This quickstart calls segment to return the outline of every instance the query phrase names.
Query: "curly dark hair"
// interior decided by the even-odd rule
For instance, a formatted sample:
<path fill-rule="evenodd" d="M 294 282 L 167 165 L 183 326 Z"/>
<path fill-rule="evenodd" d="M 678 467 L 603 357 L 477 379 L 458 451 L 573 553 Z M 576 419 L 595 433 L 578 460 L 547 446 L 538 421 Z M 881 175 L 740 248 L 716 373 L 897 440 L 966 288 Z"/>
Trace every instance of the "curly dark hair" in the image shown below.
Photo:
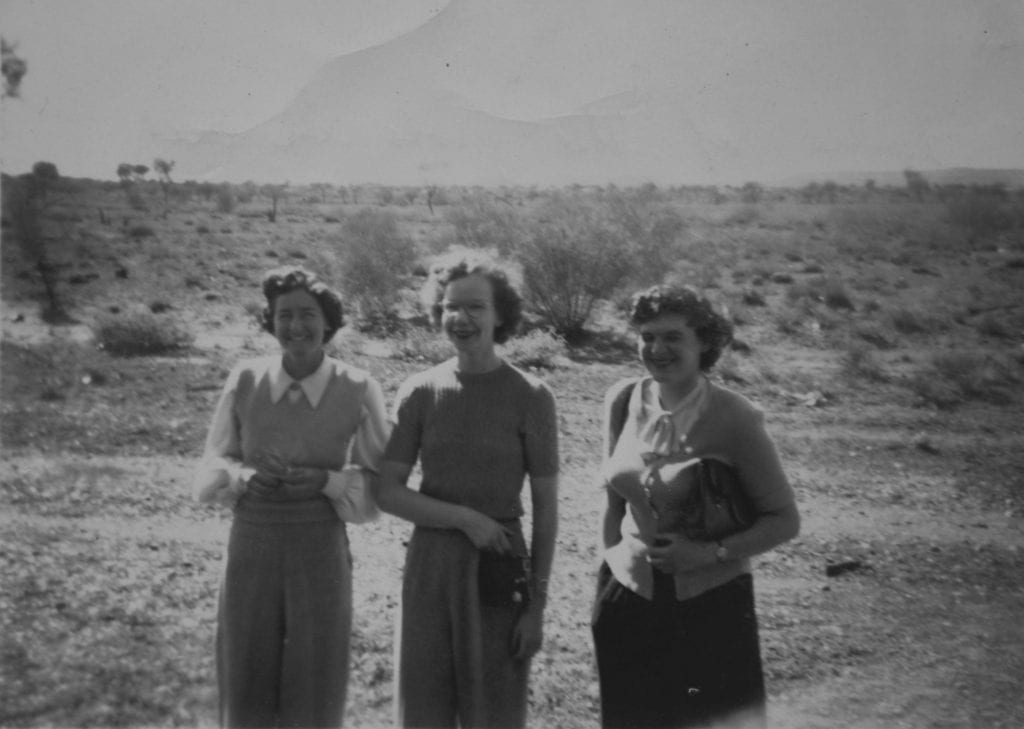
<path fill-rule="evenodd" d="M 701 353 L 699 363 L 700 370 L 707 372 L 713 367 L 733 338 L 733 326 L 730 320 L 716 310 L 710 301 L 691 286 L 667 285 L 657 285 L 634 294 L 631 300 L 629 321 L 635 327 L 653 320 L 664 314 L 675 314 L 683 316 L 702 344 L 707 345 L 707 349 Z"/>
<path fill-rule="evenodd" d="M 319 304 L 325 320 L 324 343 L 328 342 L 344 324 L 343 307 L 339 294 L 330 288 L 315 275 L 301 267 L 293 266 L 283 266 L 266 272 L 263 277 L 261 286 L 266 302 L 260 316 L 260 324 L 265 331 L 274 334 L 274 305 L 278 296 L 297 290 L 303 290 L 310 294 Z"/>
<path fill-rule="evenodd" d="M 504 344 L 517 329 L 522 319 L 522 298 L 509 280 L 508 274 L 495 263 L 484 258 L 475 258 L 465 257 L 433 271 L 436 281 L 436 288 L 431 309 L 435 325 L 440 322 L 443 308 L 441 303 L 446 286 L 453 281 L 475 274 L 483 276 L 490 282 L 493 294 L 493 304 L 500 323 L 495 327 L 493 338 L 496 344 Z"/>

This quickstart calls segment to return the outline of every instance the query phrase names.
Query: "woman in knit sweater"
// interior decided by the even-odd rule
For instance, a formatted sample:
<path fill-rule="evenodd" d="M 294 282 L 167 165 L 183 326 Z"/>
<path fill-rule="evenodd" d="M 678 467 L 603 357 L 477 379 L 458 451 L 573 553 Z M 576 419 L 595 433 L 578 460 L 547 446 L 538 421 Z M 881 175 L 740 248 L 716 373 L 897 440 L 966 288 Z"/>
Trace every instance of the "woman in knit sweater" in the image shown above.
<path fill-rule="evenodd" d="M 762 413 L 741 395 L 710 382 L 706 375 L 732 337 L 732 325 L 691 288 L 659 286 L 639 293 L 632 301 L 631 322 L 638 334 L 638 352 L 648 375 L 615 383 L 605 397 L 605 459 L 602 470 L 607 498 L 602 525 L 603 558 L 592 622 L 600 684 L 603 727 L 764 726 L 765 694 L 758 639 L 750 558 L 793 538 L 799 531 L 799 513 L 773 443 L 764 428 Z M 751 527 L 715 542 L 687 539 L 680 527 L 684 497 L 692 484 L 694 459 L 718 459 L 733 468 L 757 515 Z"/>
<path fill-rule="evenodd" d="M 219 601 L 217 639 L 217 667 L 222 727 L 336 727 L 342 724 L 348 672 L 352 601 L 351 564 L 345 522 L 361 523 L 376 516 L 370 480 L 378 465 L 389 431 L 382 389 L 368 374 L 325 355 L 324 346 L 343 324 L 341 298 L 312 274 L 300 268 L 282 268 L 267 272 L 261 285 L 266 302 L 261 324 L 279 341 L 281 355 L 241 361 L 231 372 L 218 402 L 193 490 L 198 501 L 223 504 L 234 510 Z"/>
<path fill-rule="evenodd" d="M 544 611 L 556 533 L 558 456 L 555 405 L 551 391 L 538 379 L 504 362 L 494 348 L 513 332 L 520 318 L 520 299 L 502 271 L 487 264 L 462 261 L 442 271 L 434 311 L 456 351 L 455 358 L 405 381 L 396 398 L 394 430 L 383 460 L 378 498 L 381 509 L 415 523 L 405 563 L 396 670 L 396 711 L 398 724 L 407 727 L 524 727 L 530 657 L 541 647 Z M 529 476 L 533 518 L 529 553 L 520 523 L 523 510 L 519 494 Z M 415 462 L 421 462 L 422 478 L 418 492 L 406 484 Z"/>

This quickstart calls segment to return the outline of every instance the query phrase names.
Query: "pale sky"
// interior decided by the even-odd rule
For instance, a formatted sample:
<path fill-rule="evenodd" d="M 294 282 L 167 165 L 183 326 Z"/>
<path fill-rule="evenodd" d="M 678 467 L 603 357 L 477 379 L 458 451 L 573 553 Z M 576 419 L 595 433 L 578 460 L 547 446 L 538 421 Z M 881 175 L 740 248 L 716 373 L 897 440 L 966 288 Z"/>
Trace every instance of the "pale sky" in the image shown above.
<path fill-rule="evenodd" d="M 468 31 L 452 50 L 454 90 L 478 108 L 501 117 L 530 120 L 575 113 L 593 103 L 673 108 L 667 119 L 685 118 L 699 137 L 711 169 L 760 180 L 827 170 L 1024 166 L 1024 1 L 962 0 L 472 0 L 460 9 Z M 208 130 L 241 132 L 280 113 L 323 65 L 333 58 L 392 40 L 427 23 L 450 4 L 443 0 L 0 0 L 0 31 L 29 64 L 20 99 L 3 99 L 0 168 L 16 175 L 42 159 L 55 162 L 63 175 L 112 179 L 117 164 L 158 134 Z M 518 67 L 487 61 L 516 55 Z M 665 123 L 654 123 L 651 134 L 674 133 Z"/>

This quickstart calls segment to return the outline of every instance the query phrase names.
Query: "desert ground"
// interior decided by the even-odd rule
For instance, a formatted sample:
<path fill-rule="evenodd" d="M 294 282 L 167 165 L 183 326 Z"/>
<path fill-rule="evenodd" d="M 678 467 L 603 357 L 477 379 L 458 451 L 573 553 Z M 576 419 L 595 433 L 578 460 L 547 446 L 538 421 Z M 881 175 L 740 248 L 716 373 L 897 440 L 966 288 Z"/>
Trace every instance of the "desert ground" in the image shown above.
<path fill-rule="evenodd" d="M 217 586 L 230 513 L 191 502 L 188 488 L 219 389 L 235 360 L 277 347 L 255 324 L 261 272 L 286 262 L 305 265 L 338 282 L 361 265 L 356 249 L 383 244 L 357 224 L 363 210 L 413 252 L 379 288 L 395 287 L 383 304 L 349 286 L 350 322 L 332 342 L 332 353 L 375 374 L 390 401 L 403 378 L 450 354 L 416 307 L 431 257 L 456 245 L 492 247 L 511 258 L 525 254 L 516 226 L 542 207 L 604 209 L 603 226 L 619 215 L 624 238 L 634 256 L 660 255 L 658 275 L 697 285 L 730 311 L 738 338 L 713 375 L 763 407 L 798 497 L 804 523 L 798 539 L 756 560 L 755 577 L 772 724 L 777 727 L 866 729 L 1024 727 L 1024 452 L 1019 428 L 1024 418 L 1024 234 L 1020 195 L 1004 192 L 974 220 L 953 204 L 971 191 L 838 188 L 827 199 L 795 191 L 696 190 L 687 188 L 447 189 L 353 187 L 290 188 L 277 200 L 268 191 L 226 186 L 205 196 L 199 185 L 69 180 L 53 187 L 33 210 L 42 228 L 29 242 L 15 211 L 5 206 L 2 245 L 2 455 L 0 482 L 0 727 L 115 727 L 216 726 L 213 642 Z M 621 307 L 629 290 L 654 281 L 650 269 L 606 286 L 567 343 L 542 331 L 546 317 L 534 307 L 532 336 L 510 342 L 505 356 L 543 377 L 557 395 L 561 438 L 560 530 L 543 650 L 533 661 L 529 725 L 578 729 L 598 724 L 598 696 L 589 630 L 599 508 L 600 408 L 604 390 L 617 379 L 640 373 Z M 386 515 L 375 523 L 350 528 L 355 564 L 355 618 L 347 726 L 390 725 L 393 621 L 408 527 Z M 565 214 L 567 235 L 593 224 Z M 671 221 L 669 235 L 655 235 L 651 220 Z"/>

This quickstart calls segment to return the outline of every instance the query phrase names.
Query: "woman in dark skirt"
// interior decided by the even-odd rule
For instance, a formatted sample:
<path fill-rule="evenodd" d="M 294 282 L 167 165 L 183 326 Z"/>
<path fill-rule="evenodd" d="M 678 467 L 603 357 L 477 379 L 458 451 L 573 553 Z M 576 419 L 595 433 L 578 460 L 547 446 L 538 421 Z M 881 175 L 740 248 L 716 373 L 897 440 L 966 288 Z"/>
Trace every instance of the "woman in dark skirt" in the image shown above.
<path fill-rule="evenodd" d="M 759 410 L 739 394 L 711 382 L 707 375 L 732 337 L 732 325 L 692 288 L 658 286 L 635 295 L 630 319 L 637 332 L 639 357 L 648 374 L 616 383 L 605 395 L 605 458 L 602 470 L 607 498 L 602 526 L 604 552 L 592 622 L 600 684 L 603 727 L 760 727 L 765 725 L 765 692 L 759 646 L 750 558 L 793 538 L 799 531 L 799 516 L 792 491 Z M 713 542 L 687 538 L 683 531 L 685 497 L 693 483 L 695 461 L 715 458 L 732 468 L 756 515 L 750 527 Z"/>
<path fill-rule="evenodd" d="M 345 522 L 366 522 L 376 515 L 371 481 L 386 443 L 389 429 L 382 389 L 368 374 L 325 355 L 324 346 L 342 325 L 342 304 L 337 294 L 301 267 L 270 270 L 261 284 L 266 301 L 262 324 L 280 343 L 281 354 L 242 361 L 231 371 L 217 406 L 193 489 L 197 499 L 231 507 L 234 513 L 219 601 L 217 639 L 217 667 L 222 727 L 341 727 L 347 686 L 352 605 L 351 561 Z"/>

